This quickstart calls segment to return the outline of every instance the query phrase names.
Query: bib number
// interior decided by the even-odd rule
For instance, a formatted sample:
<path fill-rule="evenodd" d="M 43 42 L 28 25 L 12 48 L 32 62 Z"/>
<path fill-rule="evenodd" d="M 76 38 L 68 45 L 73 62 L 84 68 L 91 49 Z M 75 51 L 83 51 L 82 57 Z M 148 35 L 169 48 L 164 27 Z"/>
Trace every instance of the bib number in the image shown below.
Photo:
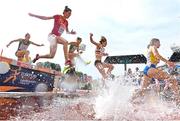
<path fill-rule="evenodd" d="M 58 31 L 61 35 L 63 33 L 65 29 L 65 25 L 61 24 Z"/>

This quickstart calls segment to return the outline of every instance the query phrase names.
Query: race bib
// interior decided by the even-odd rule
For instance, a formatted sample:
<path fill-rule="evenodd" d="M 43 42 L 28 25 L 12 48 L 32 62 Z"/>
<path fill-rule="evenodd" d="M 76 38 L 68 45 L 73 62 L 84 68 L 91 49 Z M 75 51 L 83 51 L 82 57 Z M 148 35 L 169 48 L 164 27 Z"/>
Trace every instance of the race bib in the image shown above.
<path fill-rule="evenodd" d="M 27 50 L 27 49 L 29 45 L 26 45 L 22 43 L 19 47 L 19 50 Z"/>
<path fill-rule="evenodd" d="M 61 24 L 58 31 L 60 35 L 61 34 L 64 32 L 65 28 L 66 28 L 64 24 Z"/>

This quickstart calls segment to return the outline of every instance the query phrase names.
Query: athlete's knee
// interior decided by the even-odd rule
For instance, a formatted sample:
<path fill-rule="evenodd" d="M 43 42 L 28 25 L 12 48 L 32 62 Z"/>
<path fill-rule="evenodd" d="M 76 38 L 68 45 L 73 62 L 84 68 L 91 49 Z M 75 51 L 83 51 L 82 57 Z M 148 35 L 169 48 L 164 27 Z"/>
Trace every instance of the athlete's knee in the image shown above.
<path fill-rule="evenodd" d="M 64 40 L 63 43 L 63 45 L 67 46 L 68 45 L 68 41 L 66 40 Z"/>
<path fill-rule="evenodd" d="M 142 89 L 147 88 L 150 84 L 151 79 L 147 77 L 146 79 L 145 77 L 143 78 L 141 83 L 142 83 L 141 87 Z"/>
<path fill-rule="evenodd" d="M 172 76 L 168 76 L 166 79 L 167 82 L 175 85 L 178 85 L 178 81 Z"/>
<path fill-rule="evenodd" d="M 114 66 L 112 65 L 108 65 L 108 69 L 111 70 L 115 69 L 114 68 Z"/>
<path fill-rule="evenodd" d="M 106 75 L 105 70 L 102 68 L 97 68 L 99 72 L 103 75 Z"/>

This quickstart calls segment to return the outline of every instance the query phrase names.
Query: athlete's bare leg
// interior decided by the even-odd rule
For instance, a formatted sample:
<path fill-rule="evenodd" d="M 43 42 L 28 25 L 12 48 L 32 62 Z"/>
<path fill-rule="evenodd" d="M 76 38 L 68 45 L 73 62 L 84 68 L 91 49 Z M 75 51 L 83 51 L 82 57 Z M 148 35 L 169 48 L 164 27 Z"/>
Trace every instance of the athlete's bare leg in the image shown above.
<path fill-rule="evenodd" d="M 77 56 L 79 55 L 76 53 L 69 53 L 68 55 L 70 60 L 72 60 Z"/>
<path fill-rule="evenodd" d="M 132 100 L 136 99 L 136 98 L 144 95 L 144 92 L 150 84 L 151 78 L 147 77 L 149 76 L 144 75 L 142 81 L 140 90 L 134 93 L 132 97 Z"/>
<path fill-rule="evenodd" d="M 55 55 L 57 50 L 57 43 L 53 45 L 50 45 L 50 53 L 45 55 L 39 55 L 39 58 L 54 58 Z"/>
<path fill-rule="evenodd" d="M 102 82 L 103 80 L 103 86 L 106 86 L 105 79 L 109 76 L 105 73 L 105 69 L 104 69 L 102 64 L 101 63 L 97 63 L 96 66 L 96 67 L 102 76 L 103 77 Z"/>
<path fill-rule="evenodd" d="M 55 37 L 57 38 L 57 42 L 58 44 L 62 44 L 63 46 L 63 48 L 65 60 L 66 61 L 69 59 L 68 54 L 68 41 L 62 37 L 58 36 L 59 37 Z"/>
<path fill-rule="evenodd" d="M 165 80 L 173 86 L 171 87 L 173 91 L 175 94 L 179 94 L 179 90 L 178 86 L 177 81 L 176 79 L 165 72 L 164 72 L 161 70 L 155 68 L 151 68 L 150 70 L 149 68 L 148 75 L 148 76 L 159 80 Z"/>
<path fill-rule="evenodd" d="M 64 53 L 65 59 L 66 62 L 68 59 L 68 54 L 67 50 L 68 42 L 63 38 L 58 36 L 57 38 L 56 36 L 56 43 L 53 44 L 53 46 L 50 42 L 50 53 L 45 55 L 39 55 L 37 54 L 35 59 L 32 61 L 34 62 L 40 58 L 54 58 L 55 55 L 57 50 L 57 44 L 62 44 L 63 46 Z"/>
<path fill-rule="evenodd" d="M 97 65 L 96 63 L 96 67 L 101 74 L 104 79 L 108 78 L 107 77 L 107 74 L 106 74 L 102 64 L 98 63 Z"/>
<path fill-rule="evenodd" d="M 110 75 L 112 70 L 114 69 L 114 66 L 112 64 L 104 63 L 103 62 L 103 66 L 104 68 L 108 68 L 108 69 L 106 73 L 108 75 Z"/>

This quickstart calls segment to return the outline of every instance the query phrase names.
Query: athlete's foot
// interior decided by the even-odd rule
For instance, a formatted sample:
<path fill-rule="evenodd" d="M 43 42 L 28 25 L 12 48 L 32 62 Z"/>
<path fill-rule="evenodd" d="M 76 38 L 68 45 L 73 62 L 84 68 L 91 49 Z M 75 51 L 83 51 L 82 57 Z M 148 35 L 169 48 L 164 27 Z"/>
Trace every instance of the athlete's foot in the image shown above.
<path fill-rule="evenodd" d="M 70 68 L 70 66 L 65 66 L 63 70 L 63 73 L 66 74 L 66 73 Z"/>
<path fill-rule="evenodd" d="M 115 76 L 114 74 L 110 74 L 109 76 L 112 80 L 116 77 Z"/>
<path fill-rule="evenodd" d="M 115 76 L 116 75 L 111 74 L 108 74 L 107 79 L 112 80 L 114 80 Z"/>
<path fill-rule="evenodd" d="M 33 64 L 34 63 L 39 59 L 39 54 L 36 54 L 36 56 L 33 60 Z"/>

